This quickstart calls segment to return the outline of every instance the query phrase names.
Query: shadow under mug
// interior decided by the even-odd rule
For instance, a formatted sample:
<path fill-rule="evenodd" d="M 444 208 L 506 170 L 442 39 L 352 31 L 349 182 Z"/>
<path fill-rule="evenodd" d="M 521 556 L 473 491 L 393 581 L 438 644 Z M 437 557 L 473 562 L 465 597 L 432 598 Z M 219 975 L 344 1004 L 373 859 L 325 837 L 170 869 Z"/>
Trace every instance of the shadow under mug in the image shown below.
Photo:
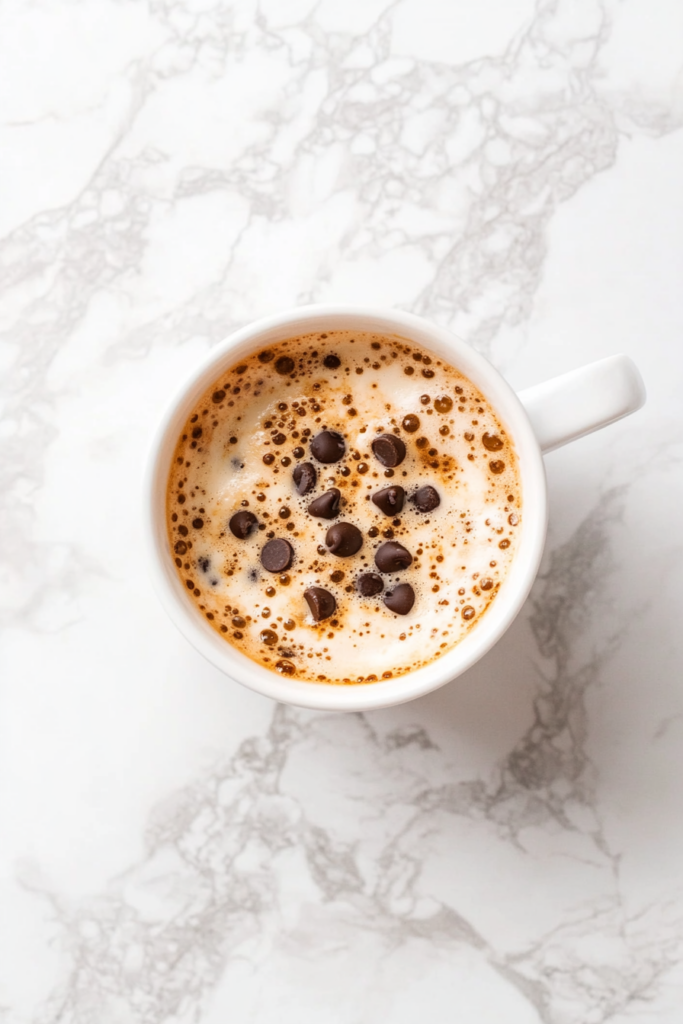
<path fill-rule="evenodd" d="M 638 370 L 629 358 L 620 354 L 593 363 L 516 394 L 497 370 L 483 357 L 449 331 L 407 312 L 342 305 L 298 307 L 260 320 L 238 330 L 212 350 L 185 381 L 165 413 L 153 443 L 145 481 L 145 531 L 149 565 L 154 586 L 171 619 L 195 648 L 229 677 L 272 699 L 313 709 L 358 711 L 400 704 L 435 690 L 467 670 L 495 644 L 520 611 L 536 576 L 543 550 L 547 523 L 546 479 L 541 455 L 636 411 L 645 402 L 645 389 Z M 345 685 L 307 682 L 279 675 L 251 660 L 216 633 L 191 604 L 176 571 L 166 529 L 166 490 L 174 449 L 189 414 L 205 390 L 230 367 L 257 351 L 300 334 L 350 329 L 413 340 L 463 373 L 486 397 L 514 442 L 518 454 L 522 493 L 522 524 L 518 550 L 493 604 L 475 627 L 455 647 L 427 665 L 400 676 L 370 683 Z"/>

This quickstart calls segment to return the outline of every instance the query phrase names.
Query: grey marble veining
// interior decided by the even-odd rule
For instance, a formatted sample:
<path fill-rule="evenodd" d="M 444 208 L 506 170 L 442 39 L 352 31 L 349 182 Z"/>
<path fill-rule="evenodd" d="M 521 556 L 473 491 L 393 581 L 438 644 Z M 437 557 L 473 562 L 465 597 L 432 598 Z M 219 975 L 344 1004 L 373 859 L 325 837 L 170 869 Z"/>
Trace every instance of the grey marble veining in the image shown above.
<path fill-rule="evenodd" d="M 7 1024 L 140 1024 L 415 1021 L 523 1024 L 677 1024 L 683 1003 L 681 560 L 681 167 L 683 163 L 683 14 L 674 1 L 455 3 L 435 0 L 339 4 L 334 0 L 117 3 L 99 0 L 55 7 L 15 1 L 0 11 L 0 328 L 2 335 L 0 666 L 0 1021 Z M 651 402 L 637 417 L 548 457 L 552 527 L 544 564 L 526 608 L 505 637 L 479 665 L 445 689 L 406 706 L 365 715 L 325 715 L 280 707 L 243 690 L 204 664 L 166 622 L 141 568 L 138 481 L 151 430 L 187 366 L 238 324 L 291 304 L 335 300 L 402 306 L 450 326 L 493 360 L 519 388 L 617 350 L 628 351 L 644 371 Z"/>

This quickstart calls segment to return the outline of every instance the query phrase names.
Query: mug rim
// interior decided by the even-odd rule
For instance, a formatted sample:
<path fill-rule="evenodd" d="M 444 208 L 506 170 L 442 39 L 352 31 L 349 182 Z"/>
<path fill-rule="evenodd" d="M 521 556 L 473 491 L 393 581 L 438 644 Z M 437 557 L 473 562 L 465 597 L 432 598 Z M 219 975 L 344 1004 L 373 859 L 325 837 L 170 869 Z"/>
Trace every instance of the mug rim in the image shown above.
<path fill-rule="evenodd" d="M 436 690 L 469 669 L 499 640 L 521 609 L 536 576 L 543 551 L 547 526 L 547 498 L 545 472 L 541 451 L 522 403 L 506 380 L 488 360 L 447 329 L 406 311 L 347 304 L 323 304 L 297 307 L 253 321 L 231 333 L 200 360 L 167 405 L 155 433 L 147 461 L 143 490 L 145 545 L 148 567 L 157 596 L 177 628 L 206 659 L 230 678 L 272 699 L 317 710 L 362 711 L 400 704 Z M 186 417 L 202 393 L 223 371 L 254 351 L 299 333 L 350 328 L 412 339 L 463 372 L 487 398 L 515 443 L 522 490 L 522 530 L 519 547 L 495 600 L 473 629 L 455 647 L 428 664 L 399 676 L 367 683 L 345 684 L 303 681 L 280 675 L 254 662 L 215 632 L 187 598 L 176 571 L 166 531 L 166 490 L 173 452 Z"/>

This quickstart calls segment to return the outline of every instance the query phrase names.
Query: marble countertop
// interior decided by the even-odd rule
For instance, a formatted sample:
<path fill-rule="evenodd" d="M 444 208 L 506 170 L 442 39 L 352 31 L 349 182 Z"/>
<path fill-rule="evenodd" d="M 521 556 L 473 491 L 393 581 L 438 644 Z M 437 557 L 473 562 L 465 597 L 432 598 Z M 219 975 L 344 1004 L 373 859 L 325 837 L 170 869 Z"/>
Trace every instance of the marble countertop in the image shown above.
<path fill-rule="evenodd" d="M 91 0 L 7 0 L 0 10 L 1 619 L 0 670 L 0 1021 L 4 1024 L 412 1024 L 680 1024 L 683 1014 L 683 678 L 681 651 L 683 307 L 683 5 L 674 0 Z M 168 622 L 148 582 L 142 558 L 140 480 L 152 430 L 186 370 L 235 327 L 283 307 L 326 300 L 400 306 L 452 328 L 492 360 L 518 389 L 620 350 L 634 357 L 645 378 L 650 400 L 639 414 L 547 457 L 552 522 L 541 574 L 515 626 L 478 666 L 439 692 L 393 710 L 345 716 L 288 709 L 241 688 L 204 662 Z"/>

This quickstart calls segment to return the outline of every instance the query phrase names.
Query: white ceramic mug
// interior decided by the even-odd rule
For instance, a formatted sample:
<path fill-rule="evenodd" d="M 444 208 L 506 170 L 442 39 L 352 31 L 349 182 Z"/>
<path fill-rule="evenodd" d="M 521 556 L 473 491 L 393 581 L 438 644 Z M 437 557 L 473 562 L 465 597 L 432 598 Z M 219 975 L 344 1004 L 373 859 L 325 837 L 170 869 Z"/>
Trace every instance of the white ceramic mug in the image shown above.
<path fill-rule="evenodd" d="M 163 418 L 152 448 L 145 489 L 145 520 L 151 572 L 156 590 L 173 621 L 199 652 L 234 680 L 277 700 L 314 709 L 357 711 L 399 704 L 428 693 L 460 675 L 487 652 L 511 624 L 526 599 L 538 569 L 546 536 L 547 506 L 543 454 L 638 410 L 646 399 L 641 375 L 628 357 L 618 354 L 516 394 L 491 363 L 447 330 L 406 312 L 340 305 L 302 307 L 260 320 L 239 330 L 215 347 L 182 385 Z M 279 675 L 255 663 L 219 636 L 193 607 L 177 574 L 166 530 L 166 488 L 175 445 L 188 416 L 201 394 L 227 369 L 254 352 L 298 334 L 345 329 L 374 332 L 411 339 L 462 372 L 487 398 L 517 447 L 522 488 L 522 529 L 518 551 L 496 598 L 486 615 L 453 649 L 431 663 L 402 676 L 366 684 L 345 685 L 305 682 Z"/>

